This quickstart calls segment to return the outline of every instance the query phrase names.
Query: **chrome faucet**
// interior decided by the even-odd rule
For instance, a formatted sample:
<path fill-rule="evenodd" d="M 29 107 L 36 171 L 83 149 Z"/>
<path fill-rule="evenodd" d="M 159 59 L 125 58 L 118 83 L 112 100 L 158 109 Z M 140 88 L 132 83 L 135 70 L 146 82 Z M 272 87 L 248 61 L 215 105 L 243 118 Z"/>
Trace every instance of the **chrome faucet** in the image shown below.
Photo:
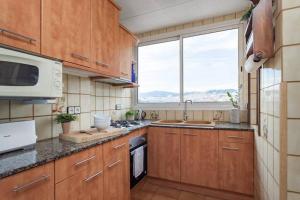
<path fill-rule="evenodd" d="M 183 120 L 186 121 L 187 121 L 188 117 L 187 112 L 187 103 L 190 102 L 192 104 L 193 103 L 192 100 L 187 100 L 183 103 L 185 103 L 183 115 Z"/>

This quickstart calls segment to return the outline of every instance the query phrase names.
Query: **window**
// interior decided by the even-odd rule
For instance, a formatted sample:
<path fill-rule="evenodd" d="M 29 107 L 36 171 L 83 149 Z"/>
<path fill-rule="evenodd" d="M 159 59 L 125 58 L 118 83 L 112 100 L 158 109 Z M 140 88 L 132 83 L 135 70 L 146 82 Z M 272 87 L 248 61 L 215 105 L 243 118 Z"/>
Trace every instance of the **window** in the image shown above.
<path fill-rule="evenodd" d="M 180 102 L 180 63 L 179 65 L 180 58 L 180 54 L 179 40 L 171 41 L 138 47 L 138 66 L 140 66 L 138 70 L 139 88 L 138 95 L 138 99 L 139 103 L 155 103 Z"/>
<path fill-rule="evenodd" d="M 237 93 L 238 89 L 239 69 L 238 65 L 239 59 L 239 38 L 238 29 L 224 30 L 217 32 L 203 34 L 185 35 L 158 43 L 147 43 L 141 44 L 138 48 L 138 80 L 140 87 L 138 88 L 137 103 L 141 104 L 162 103 L 179 103 L 189 99 L 194 102 L 203 103 L 221 103 L 228 102 L 226 91 Z"/>
<path fill-rule="evenodd" d="M 184 89 L 184 100 L 190 99 L 194 102 L 223 102 L 228 100 L 226 92 L 228 91 L 236 93 L 238 89 L 238 29 L 225 31 L 183 38 L 183 71 L 184 77 L 183 81 Z"/>

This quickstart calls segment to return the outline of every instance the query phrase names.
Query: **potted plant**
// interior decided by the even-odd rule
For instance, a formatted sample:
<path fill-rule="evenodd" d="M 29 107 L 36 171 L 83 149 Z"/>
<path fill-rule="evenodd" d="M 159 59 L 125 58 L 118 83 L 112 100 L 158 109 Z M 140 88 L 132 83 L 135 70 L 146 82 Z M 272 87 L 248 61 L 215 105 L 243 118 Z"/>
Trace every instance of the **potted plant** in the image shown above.
<path fill-rule="evenodd" d="M 131 110 L 129 111 L 127 111 L 125 115 L 127 120 L 134 120 L 135 114 L 135 112 Z"/>
<path fill-rule="evenodd" d="M 76 120 L 78 118 L 74 115 L 66 113 L 63 113 L 58 115 L 57 116 L 55 120 L 57 123 L 61 123 L 62 124 L 63 134 L 66 134 L 70 132 L 70 130 L 71 122 Z"/>
<path fill-rule="evenodd" d="M 236 95 L 232 95 L 231 93 L 227 91 L 227 96 L 229 97 L 229 101 L 230 101 L 233 107 L 233 108 L 230 112 L 230 122 L 233 123 L 240 123 L 240 107 L 238 102 L 239 94 L 237 93 Z"/>

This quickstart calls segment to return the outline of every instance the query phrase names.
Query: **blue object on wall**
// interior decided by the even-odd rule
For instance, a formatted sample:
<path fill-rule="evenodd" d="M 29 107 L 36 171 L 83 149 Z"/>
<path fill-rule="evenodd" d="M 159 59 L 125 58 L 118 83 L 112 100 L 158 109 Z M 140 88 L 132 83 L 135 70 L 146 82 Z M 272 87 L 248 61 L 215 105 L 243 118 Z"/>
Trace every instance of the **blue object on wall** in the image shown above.
<path fill-rule="evenodd" d="M 131 76 L 131 80 L 134 84 L 136 82 L 136 78 L 135 67 L 133 66 L 135 66 L 133 62 L 132 64 L 132 68 L 131 73 L 132 71 Z"/>

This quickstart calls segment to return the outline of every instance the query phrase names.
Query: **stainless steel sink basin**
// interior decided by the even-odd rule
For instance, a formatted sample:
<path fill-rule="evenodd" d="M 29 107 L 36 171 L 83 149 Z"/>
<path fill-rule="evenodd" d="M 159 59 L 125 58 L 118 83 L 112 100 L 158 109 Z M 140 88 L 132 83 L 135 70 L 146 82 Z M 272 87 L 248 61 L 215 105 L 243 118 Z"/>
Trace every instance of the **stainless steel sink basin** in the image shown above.
<path fill-rule="evenodd" d="M 185 122 L 182 120 L 161 120 L 156 123 L 165 124 L 177 124 Z"/>

